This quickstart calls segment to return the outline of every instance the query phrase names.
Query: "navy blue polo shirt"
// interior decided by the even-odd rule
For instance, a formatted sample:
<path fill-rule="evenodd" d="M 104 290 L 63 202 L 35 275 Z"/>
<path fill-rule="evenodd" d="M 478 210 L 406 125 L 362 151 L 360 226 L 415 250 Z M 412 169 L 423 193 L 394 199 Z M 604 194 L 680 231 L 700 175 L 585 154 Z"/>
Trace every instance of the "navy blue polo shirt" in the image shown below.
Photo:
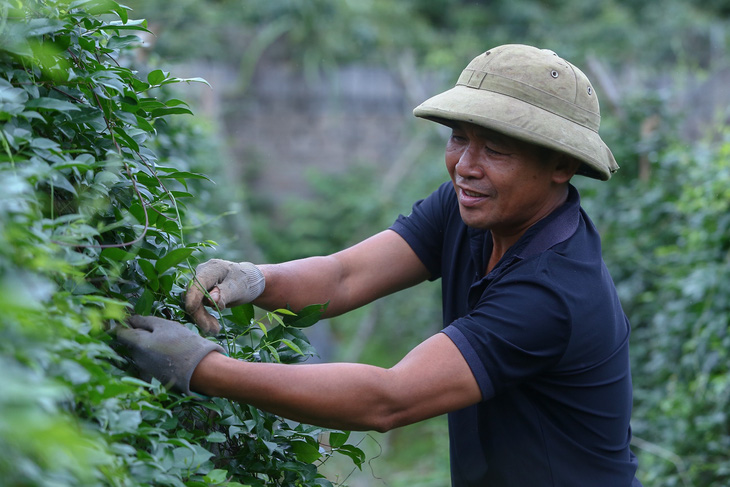
<path fill-rule="evenodd" d="M 602 258 L 599 233 L 581 207 L 577 190 L 571 185 L 567 202 L 530 228 L 489 273 L 485 273 L 493 245 L 489 231 L 467 228 L 460 216 L 455 192 L 450 182 L 414 205 L 410 216 L 400 216 L 391 228 L 407 241 L 435 279 L 442 279 L 444 331 L 464 355 L 481 389 L 483 402 L 449 414 L 452 485 L 456 486 L 605 487 L 639 486 L 635 476 L 637 462 L 629 447 L 632 391 L 628 349 L 630 327 Z"/>

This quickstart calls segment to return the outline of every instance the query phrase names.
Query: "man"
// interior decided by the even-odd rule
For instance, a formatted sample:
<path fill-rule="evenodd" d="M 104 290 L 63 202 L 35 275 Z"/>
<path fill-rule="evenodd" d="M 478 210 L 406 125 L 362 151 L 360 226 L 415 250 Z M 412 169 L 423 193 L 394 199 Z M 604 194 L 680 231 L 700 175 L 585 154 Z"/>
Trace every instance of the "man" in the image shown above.
<path fill-rule="evenodd" d="M 203 330 L 217 331 L 218 324 L 203 307 L 203 289 L 221 307 L 250 302 L 267 309 L 329 302 L 328 315 L 337 315 L 428 279 L 442 278 L 444 331 L 426 339 L 391 369 L 348 363 L 300 365 L 248 363 L 224 357 L 221 348 L 177 324 L 156 318 L 132 317 L 131 327 L 118 333 L 138 364 L 184 391 L 232 398 L 301 422 L 335 428 L 384 431 L 445 413 L 449 414 L 452 478 L 454 486 L 638 486 L 635 458 L 629 449 L 632 391 L 628 352 L 629 325 L 601 256 L 600 237 L 580 205 L 578 193 L 569 181 L 575 173 L 607 181 L 618 168 L 611 153 L 598 134 L 600 118 L 597 96 L 584 73 L 552 52 L 521 45 L 505 45 L 478 56 L 463 71 L 455 87 L 424 102 L 413 113 L 452 128 L 444 159 L 451 179 L 385 231 L 339 253 L 273 265 L 260 265 L 213 260 L 201 265 L 186 298 L 186 307 Z M 167 372 L 154 364 L 174 364 Z"/>

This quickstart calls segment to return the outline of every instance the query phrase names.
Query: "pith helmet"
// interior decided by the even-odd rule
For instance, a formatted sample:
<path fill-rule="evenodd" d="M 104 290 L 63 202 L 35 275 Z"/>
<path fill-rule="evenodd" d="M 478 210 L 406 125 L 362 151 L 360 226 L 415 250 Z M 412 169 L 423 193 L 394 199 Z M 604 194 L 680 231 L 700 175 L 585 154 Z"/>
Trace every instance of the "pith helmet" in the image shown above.
<path fill-rule="evenodd" d="M 599 136 L 600 114 L 599 103 L 594 89 L 585 74 L 576 67 L 553 52 L 525 45 L 512 44 L 496 47 L 474 58 L 463 71 L 454 87 L 427 100 L 414 109 L 414 115 L 439 122 L 451 120 L 472 123 L 518 139 L 568 154 L 583 162 L 577 173 L 601 180 L 608 180 L 619 168 L 610 150 Z"/>

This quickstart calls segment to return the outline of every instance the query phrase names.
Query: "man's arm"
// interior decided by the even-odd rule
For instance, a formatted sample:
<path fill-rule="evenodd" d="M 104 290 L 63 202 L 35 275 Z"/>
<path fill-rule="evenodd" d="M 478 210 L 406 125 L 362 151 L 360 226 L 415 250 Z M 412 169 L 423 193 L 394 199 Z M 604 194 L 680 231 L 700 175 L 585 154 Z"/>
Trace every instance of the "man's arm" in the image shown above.
<path fill-rule="evenodd" d="M 313 257 L 284 263 L 258 266 L 264 274 L 266 284 L 263 294 L 254 301 L 254 305 L 270 310 L 289 306 L 296 311 L 310 304 L 330 302 L 326 316 L 335 316 L 357 308 L 376 299 L 422 282 L 429 278 L 429 274 L 424 265 L 403 238 L 392 230 L 385 230 L 349 248 L 329 256 Z"/>
<path fill-rule="evenodd" d="M 185 297 L 185 309 L 205 333 L 216 334 L 221 329 L 217 319 L 210 315 L 203 304 L 210 304 L 206 296 L 222 308 L 251 302 L 265 309 L 272 310 L 288 306 L 297 311 L 308 305 L 329 303 L 326 316 L 336 316 L 366 304 L 378 298 L 424 281 L 430 276 L 427 269 L 402 237 L 392 230 L 386 230 L 342 251 L 328 256 L 314 257 L 278 264 L 258 265 L 247 262 L 238 263 L 213 259 L 198 266 Z"/>
<path fill-rule="evenodd" d="M 194 370 L 190 384 L 190 389 L 206 395 L 225 397 L 243 402 L 296 421 L 337 429 L 386 431 L 471 405 L 481 401 L 481 392 L 468 365 L 458 349 L 446 335 L 439 333 L 426 340 L 414 349 L 396 365 L 389 369 L 360 364 L 345 363 L 292 365 L 242 362 L 217 353 L 209 353 Z"/>

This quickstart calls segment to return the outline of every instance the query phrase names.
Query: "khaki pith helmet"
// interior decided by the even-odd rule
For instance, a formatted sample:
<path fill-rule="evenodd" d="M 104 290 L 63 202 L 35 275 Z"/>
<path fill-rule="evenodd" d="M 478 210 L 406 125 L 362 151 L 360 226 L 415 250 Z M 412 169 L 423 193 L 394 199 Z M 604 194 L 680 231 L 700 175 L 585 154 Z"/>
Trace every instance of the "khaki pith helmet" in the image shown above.
<path fill-rule="evenodd" d="M 577 174 L 607 181 L 619 168 L 610 150 L 599 136 L 600 112 L 598 99 L 590 82 L 583 72 L 551 51 L 524 45 L 513 44 L 496 47 L 473 59 L 460 75 L 455 87 L 427 100 L 413 110 L 415 116 L 436 121 L 452 120 L 472 123 L 518 139 L 568 154 L 582 162 Z"/>

